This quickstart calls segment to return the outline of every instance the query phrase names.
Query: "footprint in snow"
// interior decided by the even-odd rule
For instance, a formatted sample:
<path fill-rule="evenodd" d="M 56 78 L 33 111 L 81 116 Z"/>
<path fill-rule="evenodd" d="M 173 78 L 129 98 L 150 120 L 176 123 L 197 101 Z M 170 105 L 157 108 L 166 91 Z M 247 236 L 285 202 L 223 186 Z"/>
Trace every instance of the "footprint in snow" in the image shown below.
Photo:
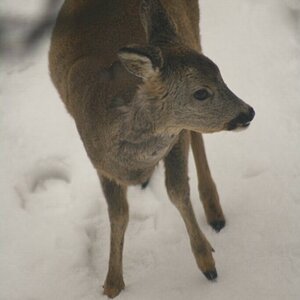
<path fill-rule="evenodd" d="M 70 195 L 69 184 L 71 181 L 71 176 L 69 168 L 62 157 L 50 157 L 39 161 L 32 167 L 30 171 L 25 174 L 23 179 L 20 183 L 16 185 L 16 189 L 21 201 L 21 207 L 29 212 L 34 213 L 64 212 L 69 205 L 71 200 Z"/>

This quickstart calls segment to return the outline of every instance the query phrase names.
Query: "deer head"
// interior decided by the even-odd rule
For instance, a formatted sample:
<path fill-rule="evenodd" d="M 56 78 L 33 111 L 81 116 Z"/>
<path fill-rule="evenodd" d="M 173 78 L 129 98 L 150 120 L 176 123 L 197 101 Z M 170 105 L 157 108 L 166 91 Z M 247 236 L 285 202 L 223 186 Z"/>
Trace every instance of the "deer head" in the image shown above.
<path fill-rule="evenodd" d="M 246 128 L 255 115 L 253 108 L 237 97 L 227 86 L 224 82 L 217 65 L 204 55 L 186 46 L 181 40 L 176 30 L 176 26 L 169 16 L 159 0 L 142 0 L 140 14 L 147 38 L 148 45 L 130 45 L 119 50 L 118 55 L 122 63 L 129 72 L 142 79 L 138 94 L 138 100 L 148 113 L 153 114 L 151 118 L 157 122 L 156 126 L 177 132 L 185 129 L 203 133 L 214 132 L 225 130 L 233 130 L 237 128 Z"/>

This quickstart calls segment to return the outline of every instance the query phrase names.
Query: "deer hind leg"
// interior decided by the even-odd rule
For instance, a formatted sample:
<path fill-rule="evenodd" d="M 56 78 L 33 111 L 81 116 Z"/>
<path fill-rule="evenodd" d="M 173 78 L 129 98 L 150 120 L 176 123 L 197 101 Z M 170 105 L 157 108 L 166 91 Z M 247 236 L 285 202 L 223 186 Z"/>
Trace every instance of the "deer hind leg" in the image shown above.
<path fill-rule="evenodd" d="M 202 201 L 208 223 L 218 232 L 225 226 L 225 220 L 222 209 L 220 203 L 218 193 L 210 172 L 206 156 L 202 134 L 194 132 L 191 132 L 191 143 L 196 166 L 197 173 L 198 177 L 198 187 L 200 195 L 201 201 Z"/>
<path fill-rule="evenodd" d="M 108 206 L 108 210 L 111 230 L 110 245 L 110 253 L 108 273 L 104 285 L 104 294 L 111 298 L 115 297 L 124 289 L 125 285 L 123 279 L 122 256 L 125 231 L 128 223 L 129 215 L 129 210 L 126 195 L 127 187 L 118 185 L 117 183 L 99 175 L 103 190 Z"/>
<path fill-rule="evenodd" d="M 217 276 L 214 260 L 212 254 L 213 249 L 200 229 L 195 217 L 189 195 L 189 188 L 187 171 L 189 140 L 189 133 L 184 131 L 181 134 L 179 139 L 165 159 L 166 185 L 169 196 L 172 202 L 178 209 L 184 221 L 189 236 L 192 249 L 194 255 L 198 266 L 200 269 L 209 280 L 214 280 Z"/>

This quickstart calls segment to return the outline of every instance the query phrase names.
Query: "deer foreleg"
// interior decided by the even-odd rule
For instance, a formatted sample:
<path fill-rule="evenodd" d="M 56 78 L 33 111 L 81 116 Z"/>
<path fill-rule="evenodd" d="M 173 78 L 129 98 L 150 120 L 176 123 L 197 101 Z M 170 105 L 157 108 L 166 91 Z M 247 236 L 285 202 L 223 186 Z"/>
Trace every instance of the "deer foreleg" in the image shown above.
<path fill-rule="evenodd" d="M 126 195 L 126 187 L 118 185 L 117 183 L 99 175 L 101 181 L 104 194 L 107 202 L 111 229 L 110 246 L 110 253 L 108 273 L 104 285 L 104 294 L 111 298 L 113 298 L 118 295 L 125 286 L 123 278 L 122 256 L 125 231 L 128 223 L 129 215 L 129 210 Z"/>
<path fill-rule="evenodd" d="M 213 249 L 200 229 L 195 217 L 191 202 L 190 202 L 188 178 L 187 171 L 189 140 L 189 136 L 188 132 L 183 132 L 180 137 L 178 143 L 173 147 L 171 151 L 165 159 L 166 177 L 166 185 L 169 196 L 172 202 L 178 209 L 184 221 L 189 236 L 192 249 L 194 255 L 198 266 L 200 269 L 209 280 L 213 280 L 218 276 L 215 267 L 215 263 L 212 254 Z"/>
<path fill-rule="evenodd" d="M 217 232 L 221 230 L 225 225 L 225 220 L 222 209 L 220 203 L 218 194 L 215 183 L 212 178 L 206 156 L 203 138 L 201 133 L 191 132 L 191 143 L 195 161 L 198 178 L 198 187 L 200 195 L 200 198 L 203 204 L 207 221 Z"/>

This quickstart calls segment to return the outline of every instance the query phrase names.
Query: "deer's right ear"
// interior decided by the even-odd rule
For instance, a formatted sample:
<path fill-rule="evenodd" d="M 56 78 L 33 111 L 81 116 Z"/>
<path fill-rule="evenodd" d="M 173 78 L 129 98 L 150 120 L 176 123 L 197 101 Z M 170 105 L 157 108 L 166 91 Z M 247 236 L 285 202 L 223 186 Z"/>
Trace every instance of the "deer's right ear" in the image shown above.
<path fill-rule="evenodd" d="M 150 77 L 158 73 L 159 69 L 163 66 L 163 60 L 161 52 L 159 48 L 150 46 L 149 47 L 133 46 L 129 46 L 122 48 L 118 51 L 118 56 L 121 61 L 127 70 L 131 73 L 138 77 L 144 78 L 145 79 Z"/>

